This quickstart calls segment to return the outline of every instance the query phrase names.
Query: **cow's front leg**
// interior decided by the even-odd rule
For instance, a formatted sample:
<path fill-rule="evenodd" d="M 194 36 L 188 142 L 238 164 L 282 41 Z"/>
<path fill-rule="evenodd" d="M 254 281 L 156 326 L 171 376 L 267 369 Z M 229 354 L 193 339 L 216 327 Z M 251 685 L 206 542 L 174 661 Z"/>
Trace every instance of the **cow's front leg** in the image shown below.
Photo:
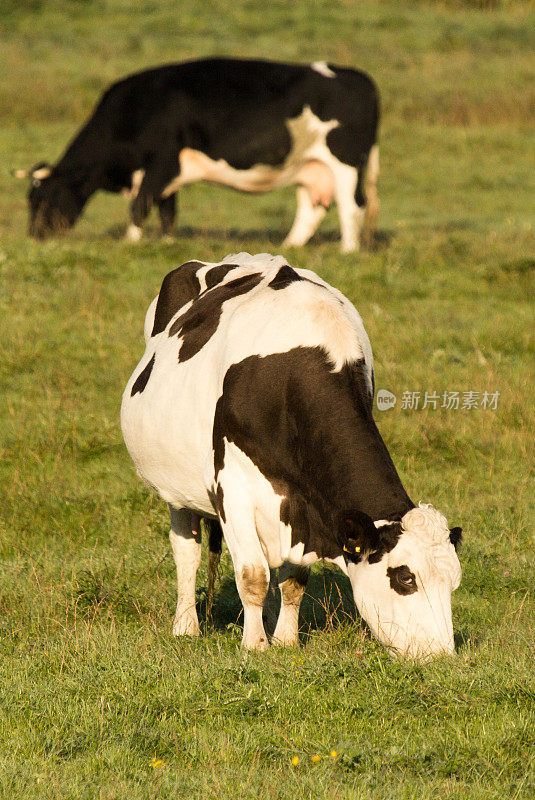
<path fill-rule="evenodd" d="M 167 197 L 159 199 L 158 204 L 158 209 L 162 232 L 162 236 L 167 237 L 172 237 L 174 232 L 174 224 L 176 213 L 176 194 L 172 194 Z"/>
<path fill-rule="evenodd" d="M 136 242 L 140 240 L 142 235 L 142 227 L 155 202 L 159 204 L 160 200 L 167 201 L 169 197 L 162 198 L 162 193 L 176 173 L 177 155 L 166 149 L 160 153 L 152 165 L 144 171 L 143 178 L 136 195 L 132 200 L 130 208 L 131 221 L 126 234 L 127 241 Z M 170 206 L 165 206 L 164 217 L 169 218 Z M 173 212 L 171 221 L 175 218 Z"/>
<path fill-rule="evenodd" d="M 281 606 L 278 621 L 273 636 L 273 644 L 288 646 L 293 646 L 299 644 L 298 627 L 299 609 L 307 585 L 309 574 L 308 568 L 291 564 L 287 562 L 279 568 L 278 582 L 281 593 Z"/>
<path fill-rule="evenodd" d="M 237 588 L 242 602 L 244 613 L 244 623 L 242 645 L 245 649 L 264 650 L 268 649 L 268 641 L 262 618 L 263 606 L 268 591 L 270 574 L 268 564 L 260 543 L 256 529 L 254 511 L 247 483 L 239 479 L 233 471 L 226 466 L 219 478 L 221 488 L 222 506 L 219 510 L 224 537 L 232 558 Z"/>
<path fill-rule="evenodd" d="M 198 636 L 200 631 L 195 602 L 195 589 L 196 575 L 201 559 L 201 539 L 200 526 L 195 526 L 191 513 L 185 509 L 176 509 L 170 506 L 171 528 L 169 535 L 177 572 L 177 604 L 173 628 L 173 636 L 186 635 Z"/>

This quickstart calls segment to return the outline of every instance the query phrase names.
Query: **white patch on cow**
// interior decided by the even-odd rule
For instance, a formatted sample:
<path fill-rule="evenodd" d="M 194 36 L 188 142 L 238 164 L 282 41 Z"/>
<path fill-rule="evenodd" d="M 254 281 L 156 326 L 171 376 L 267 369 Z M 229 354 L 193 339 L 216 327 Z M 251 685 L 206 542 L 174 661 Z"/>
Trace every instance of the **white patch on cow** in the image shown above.
<path fill-rule="evenodd" d="M 254 524 L 254 534 L 258 541 L 268 565 L 271 569 L 279 567 L 286 560 L 291 540 L 291 530 L 287 536 L 281 534 L 282 523 L 279 522 L 280 512 L 281 496 L 276 493 L 271 484 L 260 471 L 254 463 L 234 442 L 229 442 L 224 438 L 224 468 L 218 473 L 217 480 L 223 488 L 225 512 L 227 503 L 226 499 L 230 481 L 247 486 L 248 501 L 252 506 L 252 520 Z M 211 479 L 211 472 L 205 478 Z"/>
<path fill-rule="evenodd" d="M 40 181 L 44 180 L 50 176 L 52 171 L 50 167 L 42 167 L 37 169 L 32 172 L 32 179 Z"/>
<path fill-rule="evenodd" d="M 28 169 L 18 168 L 13 170 L 12 171 L 12 175 L 18 179 L 24 179 L 30 176 L 30 172 Z"/>
<path fill-rule="evenodd" d="M 133 172 L 131 176 L 131 188 L 122 188 L 122 193 L 128 200 L 133 200 L 137 197 L 142 183 L 145 175 L 145 170 L 139 169 Z"/>
<path fill-rule="evenodd" d="M 153 299 L 153 300 L 149 306 L 145 317 L 144 326 L 144 337 L 145 343 L 147 346 L 152 336 L 152 332 L 154 325 L 155 314 L 158 298 L 158 296 Z"/>
<path fill-rule="evenodd" d="M 336 73 L 329 67 L 325 61 L 316 61 L 311 64 L 311 68 L 325 77 L 330 78 L 336 78 Z"/>
<path fill-rule="evenodd" d="M 141 227 L 134 225 L 136 224 L 131 223 L 128 227 L 125 236 L 125 241 L 132 243 L 136 243 L 140 241 L 142 237 L 142 231 Z"/>

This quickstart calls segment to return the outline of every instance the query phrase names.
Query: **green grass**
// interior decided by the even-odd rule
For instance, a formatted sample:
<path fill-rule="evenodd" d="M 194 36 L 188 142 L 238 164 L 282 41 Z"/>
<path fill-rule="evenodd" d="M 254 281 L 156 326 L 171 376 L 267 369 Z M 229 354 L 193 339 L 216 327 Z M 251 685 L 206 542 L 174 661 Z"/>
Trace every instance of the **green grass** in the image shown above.
<path fill-rule="evenodd" d="M 439 2 L 214 2 L 209 4 L 112 0 L 3 0 L 0 24 L 0 148 L 3 166 L 0 170 L 0 486 L 0 796 L 7 798 L 154 798 L 402 798 L 525 798 L 535 794 L 534 745 L 533 513 L 533 269 L 535 265 L 534 20 L 533 3 Z M 176 595 L 166 507 L 140 484 L 122 442 L 118 420 L 121 392 L 141 354 L 144 313 L 167 271 L 192 257 L 216 260 L 238 250 L 277 252 L 294 214 L 293 190 L 253 198 L 208 186 L 195 185 L 182 192 L 178 239 L 169 245 L 158 240 L 155 219 L 138 248 L 120 242 L 127 218 L 124 200 L 97 195 L 76 228 L 63 239 L 40 244 L 26 238 L 25 188 L 9 176 L 9 168 L 57 158 L 111 80 L 150 64 L 213 53 L 268 56 L 295 61 L 324 58 L 365 68 L 377 79 L 383 96 L 381 218 L 376 250 L 347 258 L 338 253 L 336 213 L 331 212 L 309 248 L 287 252 L 290 263 L 315 270 L 345 293 L 361 312 L 375 352 L 377 385 L 398 395 L 396 409 L 375 415 L 411 498 L 433 503 L 465 529 L 462 585 L 453 597 L 457 655 L 422 666 L 390 660 L 356 622 L 347 580 L 331 567 L 317 567 L 304 603 L 301 650 L 245 655 L 239 651 L 241 613 L 227 551 L 213 616 L 199 641 L 173 641 L 170 633 Z M 402 410 L 403 391 L 499 391 L 497 410 Z M 198 594 L 202 617 L 207 573 L 203 561 Z"/>

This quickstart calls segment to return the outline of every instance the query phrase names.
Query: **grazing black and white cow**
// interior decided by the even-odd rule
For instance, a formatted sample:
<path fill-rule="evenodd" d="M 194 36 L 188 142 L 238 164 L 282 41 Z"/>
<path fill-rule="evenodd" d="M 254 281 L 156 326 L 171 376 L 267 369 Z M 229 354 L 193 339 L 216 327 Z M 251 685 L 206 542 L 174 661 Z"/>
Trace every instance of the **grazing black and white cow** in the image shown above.
<path fill-rule="evenodd" d="M 216 58 L 159 67 L 127 77 L 111 86 L 102 97 L 93 114 L 54 167 L 42 162 L 32 170 L 14 170 L 16 177 L 30 176 L 33 183 L 29 196 L 31 235 L 40 238 L 73 225 L 90 197 L 98 190 L 126 193 L 131 199 L 131 222 L 126 236 L 131 242 L 140 239 L 142 226 L 154 203 L 158 206 L 163 232 L 170 233 L 174 222 L 176 193 L 183 185 L 202 180 L 254 193 L 297 184 L 297 216 L 284 244 L 288 246 L 303 246 L 317 229 L 334 197 L 338 206 L 343 252 L 358 250 L 366 208 L 366 236 L 370 239 L 378 211 L 377 189 L 378 163 L 377 131 L 379 112 L 377 89 L 370 77 L 359 71 L 318 62 L 310 66 L 281 64 L 267 61 Z"/>
<path fill-rule="evenodd" d="M 263 650 L 268 644 L 262 621 L 262 608 L 272 568 L 278 568 L 282 605 L 273 641 L 290 645 L 298 642 L 298 614 L 309 566 L 321 558 L 334 562 L 350 577 L 356 605 L 376 636 L 395 652 L 417 657 L 453 651 L 451 595 L 462 575 L 454 546 L 460 537 L 460 529 L 449 530 L 444 516 L 429 505 L 414 506 L 404 489 L 371 414 L 374 386 L 372 350 L 361 319 L 351 302 L 311 271 L 291 268 L 282 257 L 241 253 L 217 263 L 188 262 L 167 275 L 145 321 L 146 351 L 128 383 L 123 396 L 121 416 L 124 439 L 140 476 L 169 503 L 171 518 L 170 538 L 178 575 L 178 600 L 173 631 L 177 635 L 199 633 L 195 602 L 195 575 L 200 562 L 201 542 L 198 527 L 190 528 L 192 514 L 219 520 L 233 562 L 237 586 L 244 608 L 243 647 Z"/>

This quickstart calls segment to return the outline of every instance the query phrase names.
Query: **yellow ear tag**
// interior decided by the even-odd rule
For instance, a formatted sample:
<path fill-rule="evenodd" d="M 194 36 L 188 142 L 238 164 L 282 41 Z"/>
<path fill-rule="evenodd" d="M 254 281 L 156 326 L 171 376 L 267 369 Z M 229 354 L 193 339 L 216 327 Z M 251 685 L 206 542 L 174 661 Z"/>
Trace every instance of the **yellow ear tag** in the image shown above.
<path fill-rule="evenodd" d="M 343 549 L 345 552 L 352 553 L 360 553 L 360 547 L 355 547 L 354 550 L 351 550 L 344 545 L 343 544 Z"/>

